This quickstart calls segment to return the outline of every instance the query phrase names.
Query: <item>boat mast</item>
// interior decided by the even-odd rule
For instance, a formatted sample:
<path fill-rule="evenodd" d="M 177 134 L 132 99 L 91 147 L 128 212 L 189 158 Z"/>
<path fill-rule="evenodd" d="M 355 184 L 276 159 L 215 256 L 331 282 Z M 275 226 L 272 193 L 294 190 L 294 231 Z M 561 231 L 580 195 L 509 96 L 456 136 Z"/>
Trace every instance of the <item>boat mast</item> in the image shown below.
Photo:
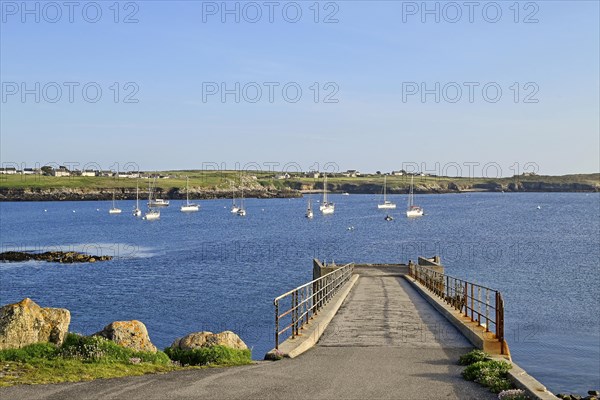
<path fill-rule="evenodd" d="M 411 183 L 409 191 L 409 193 L 408 208 L 410 209 L 413 205 L 413 189 L 414 175 L 412 175 L 411 178 Z"/>
<path fill-rule="evenodd" d="M 386 182 L 387 176 L 384 175 L 384 205 L 386 202 Z"/>
<path fill-rule="evenodd" d="M 327 196 L 327 177 L 325 174 L 324 179 L 324 190 L 323 199 L 323 203 L 326 204 L 328 203 Z"/>
<path fill-rule="evenodd" d="M 186 205 L 189 205 L 189 177 L 186 176 Z"/>

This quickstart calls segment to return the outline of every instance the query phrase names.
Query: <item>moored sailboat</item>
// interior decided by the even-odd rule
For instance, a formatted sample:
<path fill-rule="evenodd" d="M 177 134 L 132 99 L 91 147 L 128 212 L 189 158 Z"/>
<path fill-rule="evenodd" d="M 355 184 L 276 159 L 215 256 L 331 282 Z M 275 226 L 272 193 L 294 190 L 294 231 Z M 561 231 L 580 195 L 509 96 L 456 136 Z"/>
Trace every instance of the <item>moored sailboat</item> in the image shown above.
<path fill-rule="evenodd" d="M 132 212 L 133 216 L 138 217 L 142 216 L 142 212 L 140 208 L 139 207 L 139 184 L 140 183 L 136 182 L 136 206 Z"/>
<path fill-rule="evenodd" d="M 386 182 L 387 176 L 384 176 L 383 197 L 383 203 L 377 205 L 378 209 L 395 209 L 397 205 L 387 199 L 387 190 L 386 188 L 387 184 Z"/>
<path fill-rule="evenodd" d="M 407 217 L 417 217 L 422 216 L 424 212 L 423 208 L 414 204 L 414 176 L 411 176 L 411 183 L 409 192 L 408 205 L 406 213 Z"/>
<path fill-rule="evenodd" d="M 153 188 L 150 182 L 149 183 L 149 195 L 148 206 L 149 208 L 144 217 L 145 220 L 156 220 L 160 218 L 160 211 L 152 208 L 153 201 L 152 200 L 152 196 Z"/>
<path fill-rule="evenodd" d="M 244 205 L 244 194 L 243 189 L 242 187 L 241 196 L 240 206 L 237 211 L 238 212 L 236 212 L 238 216 L 246 216 L 246 211 Z"/>
<path fill-rule="evenodd" d="M 325 174 L 324 179 L 324 185 L 323 200 L 321 203 L 319 208 L 323 215 L 324 214 L 333 214 L 335 210 L 335 206 L 334 203 L 328 201 L 327 190 L 327 177 Z"/>
<path fill-rule="evenodd" d="M 313 218 L 314 214 L 313 212 L 311 203 L 311 199 L 309 197 L 308 201 L 307 210 L 305 216 L 306 218 L 311 219 Z"/>
<path fill-rule="evenodd" d="M 235 194 L 235 188 L 233 184 L 232 185 L 232 200 L 231 213 L 237 213 L 239 210 L 239 208 L 236 203 Z"/>
<path fill-rule="evenodd" d="M 180 209 L 181 212 L 195 212 L 199 211 L 199 205 L 194 203 L 190 203 L 189 198 L 189 177 L 186 177 L 186 204 L 182 205 Z"/>
<path fill-rule="evenodd" d="M 109 211 L 109 214 L 119 214 L 123 211 L 121 209 L 116 207 L 115 197 L 115 193 L 113 189 L 113 192 L 112 207 Z"/>

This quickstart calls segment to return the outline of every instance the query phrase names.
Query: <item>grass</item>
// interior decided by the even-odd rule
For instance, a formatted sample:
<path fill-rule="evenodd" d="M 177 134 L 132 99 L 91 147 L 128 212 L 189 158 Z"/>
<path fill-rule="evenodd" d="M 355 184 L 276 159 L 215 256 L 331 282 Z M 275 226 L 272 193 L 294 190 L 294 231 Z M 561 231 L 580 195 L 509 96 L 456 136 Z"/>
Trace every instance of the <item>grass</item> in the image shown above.
<path fill-rule="evenodd" d="M 135 189 L 137 180 L 129 178 L 105 177 L 84 177 L 80 176 L 62 177 L 31 175 L 0 175 L 0 189 L 19 189 L 23 188 L 40 189 L 58 189 L 62 188 L 81 189 Z M 505 178 L 488 178 L 480 177 L 468 178 L 419 176 L 415 177 L 415 184 L 446 188 L 452 183 L 462 187 L 485 184 L 500 184 L 504 186 L 517 181 L 522 182 L 543 182 L 549 184 L 563 184 L 576 183 L 596 186 L 600 186 L 600 174 L 582 174 L 578 175 L 552 176 L 524 176 Z M 188 176 L 190 188 L 213 190 L 230 190 L 232 183 L 239 187 L 240 173 L 235 171 L 187 170 L 189 171 L 164 171 L 159 173 L 171 177 L 167 179 L 158 179 L 157 184 L 158 191 L 167 192 L 172 189 L 184 190 L 186 185 L 186 176 Z M 256 176 L 255 184 L 280 190 L 306 188 L 322 189 L 323 180 L 305 177 L 295 177 L 285 180 L 280 180 L 273 178 L 274 172 L 248 171 L 242 174 L 245 185 L 251 180 L 250 176 Z M 344 190 L 344 187 L 348 188 L 360 186 L 374 186 L 374 191 L 379 191 L 383 183 L 383 176 L 366 176 L 364 177 L 331 177 L 327 180 L 331 190 Z M 410 184 L 410 176 L 387 176 L 388 191 L 406 191 Z M 140 190 L 144 192 L 147 188 L 148 179 L 139 180 Z"/>
<path fill-rule="evenodd" d="M 138 352 L 131 349 L 119 346 L 113 342 L 100 337 L 87 337 L 70 333 L 61 347 L 48 343 L 33 344 L 19 349 L 0 350 L 0 387 L 21 384 L 38 384 L 85 381 L 94 379 L 111 378 L 168 372 L 183 369 L 182 365 L 213 366 L 231 366 L 251 363 L 251 350 L 236 350 L 218 346 L 186 354 L 180 351 L 166 350 L 175 358 L 171 359 L 165 352 Z"/>
<path fill-rule="evenodd" d="M 507 376 L 508 372 L 512 367 L 510 363 L 499 360 L 494 360 L 487 354 L 479 350 L 475 350 L 462 356 L 459 361 L 459 364 L 468 366 L 463 370 L 462 375 L 465 380 L 474 381 L 488 388 L 494 393 L 498 393 L 515 388 Z"/>

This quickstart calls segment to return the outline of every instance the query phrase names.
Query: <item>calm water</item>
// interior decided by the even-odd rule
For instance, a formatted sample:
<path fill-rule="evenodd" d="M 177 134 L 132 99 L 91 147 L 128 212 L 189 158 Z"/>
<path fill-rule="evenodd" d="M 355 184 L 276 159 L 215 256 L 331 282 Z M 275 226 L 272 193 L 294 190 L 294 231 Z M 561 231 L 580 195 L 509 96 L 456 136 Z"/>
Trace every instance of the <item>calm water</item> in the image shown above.
<path fill-rule="evenodd" d="M 77 250 L 116 257 L 112 262 L 82 265 L 67 265 L 40 263 L 0 264 L 0 304 L 6 304 L 30 297 L 43 306 L 68 308 L 72 314 L 71 330 L 91 335 L 113 320 L 141 319 L 147 326 L 152 340 L 160 349 L 169 345 L 175 338 L 196 331 L 235 330 L 253 350 L 254 358 L 260 358 L 273 346 L 273 297 L 311 279 L 312 257 L 339 262 L 405 262 L 418 256 L 440 254 L 448 274 L 465 278 L 502 290 L 506 303 L 507 337 L 514 360 L 554 391 L 583 392 L 600 386 L 600 329 L 598 316 L 600 277 L 600 194 L 474 194 L 420 195 L 417 202 L 425 207 L 427 217 L 411 221 L 402 216 L 405 196 L 389 196 L 399 204 L 395 222 L 383 221 L 384 213 L 374 207 L 381 198 L 369 195 L 331 196 L 337 202 L 335 215 L 324 217 L 317 213 L 311 222 L 303 217 L 307 199 L 247 200 L 248 217 L 241 218 L 229 213 L 230 200 L 203 201 L 200 213 L 180 214 L 177 203 L 163 210 L 160 221 L 142 221 L 129 215 L 134 202 L 119 202 L 124 214 L 108 216 L 109 202 L 0 203 L 0 241 L 3 249 Z"/>

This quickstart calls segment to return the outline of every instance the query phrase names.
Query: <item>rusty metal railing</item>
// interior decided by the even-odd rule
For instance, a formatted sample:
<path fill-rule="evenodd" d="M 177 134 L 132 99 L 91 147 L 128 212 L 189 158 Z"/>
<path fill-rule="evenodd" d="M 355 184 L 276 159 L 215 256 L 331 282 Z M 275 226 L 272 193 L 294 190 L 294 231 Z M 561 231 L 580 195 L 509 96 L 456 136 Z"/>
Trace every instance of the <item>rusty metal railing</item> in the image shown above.
<path fill-rule="evenodd" d="M 278 349 L 282 336 L 293 338 L 301 334 L 300 332 L 303 328 L 328 302 L 351 277 L 354 269 L 354 263 L 349 263 L 315 280 L 311 281 L 288 292 L 274 299 L 275 313 L 275 348 Z"/>
<path fill-rule="evenodd" d="M 493 332 L 500 343 L 504 344 L 504 303 L 501 293 L 496 290 L 447 275 L 427 267 L 411 264 L 409 266 L 410 276 L 422 284 L 432 292 L 472 321 L 485 328 L 486 332 Z M 504 354 L 504 345 L 502 345 L 501 353 Z"/>

